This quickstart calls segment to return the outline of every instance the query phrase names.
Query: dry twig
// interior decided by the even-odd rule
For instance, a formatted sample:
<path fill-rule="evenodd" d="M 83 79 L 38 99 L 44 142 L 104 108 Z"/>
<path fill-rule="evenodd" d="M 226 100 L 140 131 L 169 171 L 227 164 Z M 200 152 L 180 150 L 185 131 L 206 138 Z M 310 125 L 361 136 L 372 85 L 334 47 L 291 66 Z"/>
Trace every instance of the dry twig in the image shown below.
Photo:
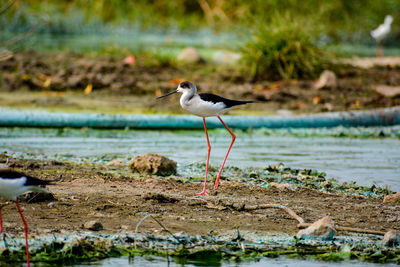
<path fill-rule="evenodd" d="M 371 234 L 380 235 L 385 235 L 385 232 L 380 231 L 372 230 L 357 228 L 341 226 L 337 226 L 334 228 L 338 231 L 343 231 L 361 233 Z M 305 228 L 311 225 L 310 223 L 300 223 L 296 226 L 299 228 Z"/>
<path fill-rule="evenodd" d="M 137 248 L 136 243 L 136 236 L 138 232 L 138 230 L 140 226 L 146 219 L 150 217 L 156 222 L 168 233 L 176 240 L 180 243 L 182 242 L 163 225 L 151 214 L 148 214 L 142 218 L 138 223 L 135 229 L 134 244 L 135 249 Z"/>
<path fill-rule="evenodd" d="M 1 15 L 7 11 L 16 1 L 17 0 L 12 0 L 8 2 L 4 7 L 0 9 L 0 15 Z"/>

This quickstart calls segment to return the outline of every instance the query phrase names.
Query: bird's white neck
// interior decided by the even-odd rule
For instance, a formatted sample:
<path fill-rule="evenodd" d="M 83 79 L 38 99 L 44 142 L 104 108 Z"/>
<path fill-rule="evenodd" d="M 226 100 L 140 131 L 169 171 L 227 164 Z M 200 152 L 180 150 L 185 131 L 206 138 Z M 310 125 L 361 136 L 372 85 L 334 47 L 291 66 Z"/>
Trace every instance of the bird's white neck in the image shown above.
<path fill-rule="evenodd" d="M 195 92 L 193 91 L 185 91 L 182 95 L 180 99 L 180 103 L 182 107 L 187 106 L 189 101 L 190 101 L 195 94 Z"/>
<path fill-rule="evenodd" d="M 391 16 L 387 16 L 386 18 L 385 16 L 384 24 L 389 27 L 390 27 L 391 23 L 392 23 L 393 19 Z"/>

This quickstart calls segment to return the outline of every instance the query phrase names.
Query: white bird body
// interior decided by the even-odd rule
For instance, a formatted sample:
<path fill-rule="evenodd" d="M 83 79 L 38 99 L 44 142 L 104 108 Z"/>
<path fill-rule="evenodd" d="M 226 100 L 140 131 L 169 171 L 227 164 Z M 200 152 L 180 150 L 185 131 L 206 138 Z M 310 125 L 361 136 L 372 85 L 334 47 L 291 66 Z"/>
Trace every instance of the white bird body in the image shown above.
<path fill-rule="evenodd" d="M 2 179 L 6 177 L 4 177 L 0 178 L 0 197 L 11 200 L 16 201 L 18 196 L 23 194 L 27 191 L 42 192 L 48 192 L 48 190 L 47 189 L 36 186 L 30 185 L 25 185 L 27 181 L 27 177 L 24 176 L 20 178 L 10 179 Z"/>
<path fill-rule="evenodd" d="M 221 97 L 217 95 L 206 93 L 197 94 L 197 90 L 196 86 L 192 83 L 188 82 L 182 82 L 177 89 L 177 90 L 160 97 L 166 96 L 170 94 L 178 92 L 182 93 L 180 100 L 180 104 L 182 108 L 193 114 L 205 118 L 203 117 L 219 116 L 229 111 L 235 107 L 233 106 L 243 105 L 248 103 L 252 103 L 255 101 L 241 101 L 228 99 Z"/>
<path fill-rule="evenodd" d="M 215 103 L 209 101 L 205 101 L 201 99 L 200 95 L 197 94 L 193 95 L 188 92 L 184 92 L 180 99 L 180 104 L 182 108 L 195 115 L 202 117 L 208 117 L 221 115 L 227 112 L 234 107 L 227 108 L 225 104 L 221 102 Z"/>
<path fill-rule="evenodd" d="M 391 24 L 393 20 L 392 16 L 389 15 L 385 17 L 385 19 L 384 24 L 379 25 L 375 30 L 371 31 L 371 36 L 375 39 L 377 43 L 381 43 L 390 33 L 391 29 Z"/>

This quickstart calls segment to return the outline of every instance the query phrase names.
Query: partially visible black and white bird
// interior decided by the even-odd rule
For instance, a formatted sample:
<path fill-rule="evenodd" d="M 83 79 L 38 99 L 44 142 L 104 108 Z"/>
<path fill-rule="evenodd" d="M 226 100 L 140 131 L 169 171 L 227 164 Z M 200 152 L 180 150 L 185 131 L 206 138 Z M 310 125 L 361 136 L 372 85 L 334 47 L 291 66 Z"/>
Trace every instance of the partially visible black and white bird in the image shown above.
<path fill-rule="evenodd" d="M 27 265 L 30 266 L 29 256 L 28 235 L 28 227 L 17 199 L 17 197 L 23 194 L 27 191 L 40 192 L 50 192 L 43 187 L 53 182 L 43 180 L 27 175 L 23 173 L 8 169 L 0 169 L 0 197 L 10 200 L 15 201 L 16 206 L 24 225 Z M 0 203 L 0 235 L 3 231 L 3 228 L 1 210 L 2 207 Z"/>
<path fill-rule="evenodd" d="M 196 194 L 199 195 L 207 194 L 206 189 L 209 160 L 211 148 L 209 140 L 205 118 L 207 117 L 216 116 L 221 122 L 231 135 L 232 139 L 226 155 L 215 181 L 214 190 L 218 189 L 219 180 L 224 166 L 228 156 L 236 137 L 235 135 L 223 121 L 220 116 L 237 106 L 255 102 L 256 101 L 246 101 L 230 100 L 214 94 L 204 93 L 197 94 L 197 89 L 195 85 L 188 81 L 186 81 L 179 84 L 178 88 L 176 90 L 161 96 L 157 99 L 168 96 L 175 93 L 182 93 L 180 100 L 180 104 L 182 108 L 195 115 L 202 117 L 207 141 L 208 149 L 206 167 L 204 186 L 202 192 Z"/>

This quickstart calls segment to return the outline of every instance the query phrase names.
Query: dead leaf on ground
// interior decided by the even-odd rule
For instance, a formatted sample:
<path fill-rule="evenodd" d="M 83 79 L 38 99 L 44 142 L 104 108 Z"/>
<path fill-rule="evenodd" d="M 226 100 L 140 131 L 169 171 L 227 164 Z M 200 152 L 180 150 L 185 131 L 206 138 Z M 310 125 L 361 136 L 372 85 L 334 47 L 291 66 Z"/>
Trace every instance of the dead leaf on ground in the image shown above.
<path fill-rule="evenodd" d="M 89 94 L 92 92 L 93 86 L 91 83 L 89 83 L 84 90 L 84 94 L 88 95 Z"/>
<path fill-rule="evenodd" d="M 318 96 L 314 96 L 312 100 L 313 104 L 316 105 L 320 103 L 321 102 L 321 98 L 318 94 Z"/>
<path fill-rule="evenodd" d="M 134 55 L 130 55 L 124 59 L 124 64 L 127 65 L 131 66 L 135 65 L 136 61 L 136 57 L 135 59 Z"/>
<path fill-rule="evenodd" d="M 360 101 L 357 99 L 354 103 L 350 105 L 351 110 L 352 109 L 356 109 L 360 108 Z"/>

